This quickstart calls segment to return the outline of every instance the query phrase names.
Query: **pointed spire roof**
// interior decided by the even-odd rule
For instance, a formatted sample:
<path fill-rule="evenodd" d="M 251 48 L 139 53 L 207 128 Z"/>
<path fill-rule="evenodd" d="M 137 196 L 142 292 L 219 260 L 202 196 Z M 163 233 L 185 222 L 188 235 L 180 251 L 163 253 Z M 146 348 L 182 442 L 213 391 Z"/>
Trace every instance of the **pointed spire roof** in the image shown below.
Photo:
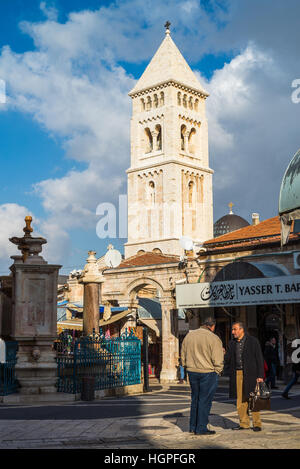
<path fill-rule="evenodd" d="M 168 29 L 167 28 L 165 37 L 160 46 L 135 86 L 128 95 L 133 95 L 148 88 L 171 81 L 175 82 L 200 92 L 207 97 L 209 95 L 204 89 L 189 66 L 174 42 L 171 37 Z"/>

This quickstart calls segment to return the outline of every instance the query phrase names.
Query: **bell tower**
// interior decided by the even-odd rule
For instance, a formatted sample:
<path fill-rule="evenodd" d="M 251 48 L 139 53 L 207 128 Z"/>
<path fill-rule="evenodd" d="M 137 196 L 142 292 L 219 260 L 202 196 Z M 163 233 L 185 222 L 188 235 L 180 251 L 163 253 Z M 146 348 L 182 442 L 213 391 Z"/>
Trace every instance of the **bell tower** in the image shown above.
<path fill-rule="evenodd" d="M 212 175 L 213 171 L 209 168 L 208 151 L 208 136 L 205 103 L 208 94 L 203 88 L 171 38 L 169 27 L 171 23 L 166 23 L 166 35 L 159 48 L 135 86 L 129 94 L 132 100 L 131 137 L 131 167 L 127 170 L 128 180 L 128 241 L 125 245 L 125 258 L 129 257 L 139 252 L 150 251 L 181 255 L 183 251 L 178 241 L 181 236 L 190 236 L 194 241 L 201 242 L 213 237 Z"/>

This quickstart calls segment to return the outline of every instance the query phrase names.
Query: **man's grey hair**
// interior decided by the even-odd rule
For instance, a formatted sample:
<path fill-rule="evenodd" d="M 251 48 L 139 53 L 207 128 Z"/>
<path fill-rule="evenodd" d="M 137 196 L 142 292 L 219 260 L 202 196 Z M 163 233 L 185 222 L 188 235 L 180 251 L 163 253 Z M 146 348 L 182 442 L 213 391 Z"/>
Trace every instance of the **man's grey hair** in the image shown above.
<path fill-rule="evenodd" d="M 202 325 L 206 326 L 211 327 L 215 325 L 216 325 L 216 319 L 212 317 L 208 317 L 203 321 Z"/>

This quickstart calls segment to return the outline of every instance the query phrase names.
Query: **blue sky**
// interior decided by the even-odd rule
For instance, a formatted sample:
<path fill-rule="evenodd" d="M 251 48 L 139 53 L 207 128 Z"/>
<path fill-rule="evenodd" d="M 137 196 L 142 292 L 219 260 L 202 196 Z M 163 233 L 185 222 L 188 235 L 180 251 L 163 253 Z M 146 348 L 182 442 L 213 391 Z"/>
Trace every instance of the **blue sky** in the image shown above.
<path fill-rule="evenodd" d="M 286 166 L 299 147 L 299 120 L 300 106 L 291 101 L 291 82 L 300 77 L 298 44 L 300 37 L 298 22 L 300 10 L 299 2 L 291 0 L 288 9 L 281 0 L 273 0 L 271 9 L 268 0 L 212 0 L 154 1 L 124 0 L 115 2 L 94 0 L 11 0 L 0 3 L 0 79 L 6 80 L 7 104 L 0 104 L 0 154 L 1 158 L 0 189 L 0 215 L 3 222 L 0 231 L 0 271 L 5 274 L 10 263 L 9 258 L 15 251 L 7 240 L 9 236 L 20 234 L 25 214 L 32 213 L 36 230 L 49 239 L 45 254 L 48 261 L 62 263 L 66 272 L 83 265 L 88 249 L 95 249 L 99 255 L 104 253 L 109 242 L 122 251 L 125 239 L 101 240 L 96 236 L 96 206 L 102 202 L 117 202 L 119 194 L 126 193 L 126 170 L 130 165 L 129 143 L 130 99 L 127 95 L 164 38 L 164 21 L 170 19 L 173 39 L 204 86 L 210 93 L 207 103 L 209 130 L 210 165 L 214 170 L 214 220 L 227 213 L 229 201 L 235 202 L 234 212 L 250 220 L 252 212 L 259 212 L 261 220 L 276 215 L 280 182 Z"/>

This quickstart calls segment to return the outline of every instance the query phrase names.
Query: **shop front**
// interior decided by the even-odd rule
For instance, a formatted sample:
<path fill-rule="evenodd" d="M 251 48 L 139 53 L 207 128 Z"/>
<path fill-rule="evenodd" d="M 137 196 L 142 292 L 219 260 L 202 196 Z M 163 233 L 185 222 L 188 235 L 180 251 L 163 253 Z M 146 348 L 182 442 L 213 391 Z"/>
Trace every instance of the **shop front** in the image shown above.
<path fill-rule="evenodd" d="M 176 304 L 178 308 L 192 309 L 198 311 L 199 325 L 206 315 L 213 315 L 217 321 L 216 332 L 220 337 L 226 350 L 231 336 L 231 326 L 236 321 L 242 321 L 245 325 L 249 334 L 257 337 L 263 350 L 266 343 L 271 337 L 275 337 L 279 361 L 277 374 L 281 375 L 285 366 L 291 362 L 291 345 L 294 339 L 299 337 L 300 298 L 300 275 L 286 275 L 283 266 L 268 264 L 258 264 L 243 262 L 229 264 L 218 272 L 212 282 L 205 282 L 180 285 L 176 285 Z"/>

